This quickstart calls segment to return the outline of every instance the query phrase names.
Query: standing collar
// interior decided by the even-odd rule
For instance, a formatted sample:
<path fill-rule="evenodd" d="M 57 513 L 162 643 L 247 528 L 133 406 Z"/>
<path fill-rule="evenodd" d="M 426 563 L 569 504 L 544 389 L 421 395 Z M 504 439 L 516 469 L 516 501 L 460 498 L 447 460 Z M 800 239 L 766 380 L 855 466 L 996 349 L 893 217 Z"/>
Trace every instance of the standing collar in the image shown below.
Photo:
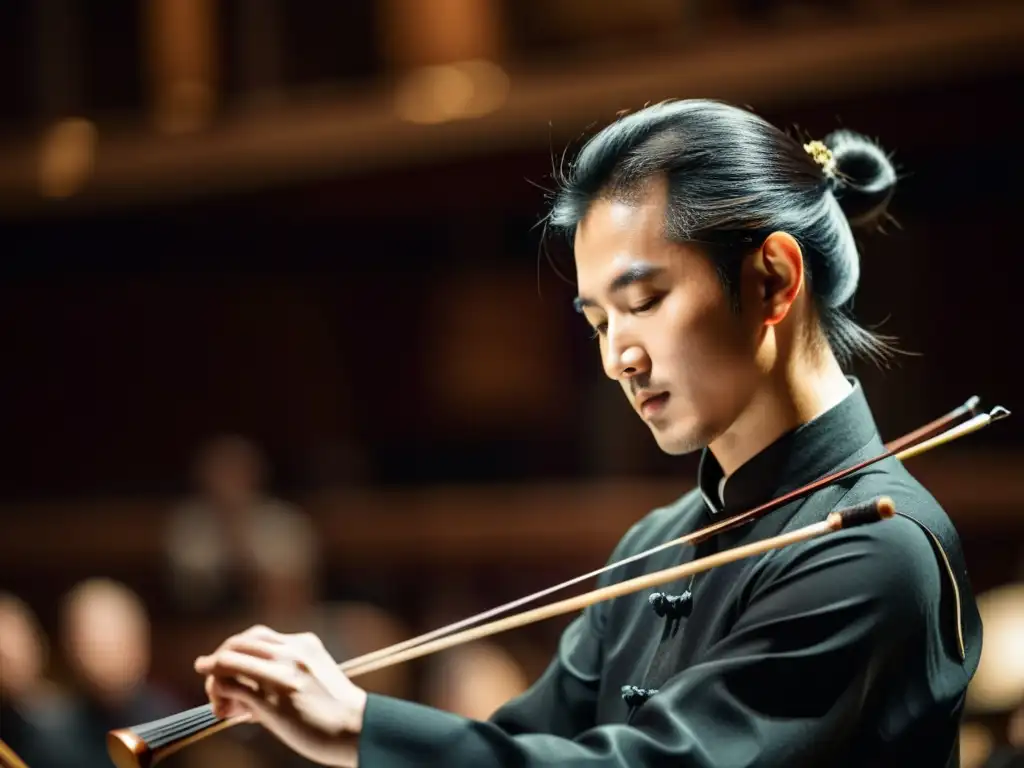
<path fill-rule="evenodd" d="M 848 458 L 878 435 L 876 425 L 860 384 L 855 378 L 849 377 L 852 389 L 842 401 L 814 419 L 786 433 L 745 463 L 722 483 L 723 469 L 707 447 L 703 450 L 698 471 L 698 484 L 711 516 L 732 515 L 745 511 L 821 477 L 837 468 Z"/>

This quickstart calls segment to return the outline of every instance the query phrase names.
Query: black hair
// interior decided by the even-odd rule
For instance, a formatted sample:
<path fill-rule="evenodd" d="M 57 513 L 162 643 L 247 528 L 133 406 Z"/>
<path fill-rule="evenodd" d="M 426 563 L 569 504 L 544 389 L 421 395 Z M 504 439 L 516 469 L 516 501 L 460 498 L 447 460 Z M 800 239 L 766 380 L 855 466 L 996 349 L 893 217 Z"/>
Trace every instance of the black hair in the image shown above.
<path fill-rule="evenodd" d="M 668 184 L 666 235 L 674 241 L 700 245 L 711 256 L 736 308 L 738 300 L 738 277 L 742 260 L 772 232 L 785 230 L 799 242 L 803 252 L 808 286 L 828 345 L 843 365 L 859 355 L 880 363 L 893 351 L 890 340 L 861 327 L 851 316 L 852 301 L 860 276 L 859 256 L 852 228 L 878 228 L 897 182 L 894 168 L 882 149 L 865 137 L 847 130 L 834 131 L 821 141 L 831 151 L 816 158 L 806 145 L 749 111 L 714 100 L 676 100 L 656 104 L 618 118 L 587 141 L 565 174 L 556 169 L 557 190 L 545 225 L 571 238 L 592 203 L 601 198 L 630 199 L 653 177 L 665 176 Z"/>

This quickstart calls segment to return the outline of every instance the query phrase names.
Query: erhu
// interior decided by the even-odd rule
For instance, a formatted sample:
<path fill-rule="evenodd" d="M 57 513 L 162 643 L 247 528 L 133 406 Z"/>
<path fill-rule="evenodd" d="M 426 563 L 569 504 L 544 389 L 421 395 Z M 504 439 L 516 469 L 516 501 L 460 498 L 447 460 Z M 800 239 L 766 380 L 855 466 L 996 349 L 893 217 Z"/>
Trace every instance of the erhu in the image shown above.
<path fill-rule="evenodd" d="M 627 563 L 634 562 L 665 549 L 686 544 L 696 544 L 726 530 L 736 528 L 878 462 L 888 458 L 909 459 L 977 431 L 1011 414 L 1000 405 L 985 413 L 978 413 L 979 398 L 972 397 L 959 407 L 886 445 L 882 453 L 815 481 L 753 509 L 551 587 L 408 640 L 342 663 L 339 668 L 351 678 L 488 636 L 575 611 L 600 602 L 665 584 L 742 559 L 857 525 L 869 524 L 890 518 L 897 512 L 891 500 L 884 497 L 830 513 L 825 520 L 781 535 L 733 548 L 675 567 L 668 568 L 484 624 L 480 622 L 535 601 Z M 148 768 L 174 752 L 216 733 L 249 720 L 247 716 L 225 719 L 217 718 L 208 704 L 155 721 L 109 732 L 107 739 L 109 756 L 118 768 Z"/>

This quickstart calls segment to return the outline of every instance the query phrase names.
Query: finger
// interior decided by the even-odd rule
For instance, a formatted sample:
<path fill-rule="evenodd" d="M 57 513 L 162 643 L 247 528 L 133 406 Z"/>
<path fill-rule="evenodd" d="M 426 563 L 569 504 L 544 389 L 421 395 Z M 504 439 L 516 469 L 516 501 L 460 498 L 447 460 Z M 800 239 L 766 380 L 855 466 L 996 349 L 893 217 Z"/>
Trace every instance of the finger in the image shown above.
<path fill-rule="evenodd" d="M 268 714 L 272 713 L 272 708 L 258 693 L 235 681 L 221 678 L 208 678 L 209 682 L 207 687 L 214 713 L 218 718 L 225 719 L 232 718 L 242 715 L 248 715 L 258 720 L 265 720 Z"/>
<path fill-rule="evenodd" d="M 214 655 L 203 666 L 203 674 L 211 675 L 220 678 L 236 678 L 240 676 L 250 678 L 261 689 L 276 688 L 287 691 L 296 691 L 304 674 L 294 662 L 285 662 L 260 658 L 229 650 L 225 650 Z"/>
<path fill-rule="evenodd" d="M 228 638 L 218 646 L 218 650 L 225 648 L 231 643 L 243 639 L 260 640 L 269 643 L 284 643 L 287 637 L 263 625 L 256 625 L 247 629 Z"/>
<path fill-rule="evenodd" d="M 264 625 L 254 625 L 237 636 L 258 639 L 273 643 L 284 643 L 288 637 Z"/>
<path fill-rule="evenodd" d="M 243 634 L 230 638 L 218 649 L 218 653 L 226 650 L 268 660 L 277 659 L 291 662 L 295 662 L 295 654 L 285 645 L 276 643 L 255 637 L 248 637 Z M 209 674 L 214 656 L 199 656 L 194 663 L 194 670 L 201 674 Z"/>
<path fill-rule="evenodd" d="M 285 636 L 263 625 L 256 625 L 244 631 L 230 637 L 223 642 L 215 649 L 214 654 L 219 651 L 225 649 L 229 644 L 242 638 L 248 639 L 259 640 L 273 644 L 282 644 L 287 640 Z"/>
<path fill-rule="evenodd" d="M 206 677 L 204 681 L 204 690 L 208 698 L 214 697 L 213 691 L 218 680 L 226 680 L 244 687 L 257 694 L 260 692 L 258 684 L 253 680 L 244 676 L 240 676 L 233 678 L 218 678 L 211 675 Z"/>
<path fill-rule="evenodd" d="M 225 697 L 225 692 L 223 688 L 219 683 L 218 679 L 213 677 L 207 677 L 204 686 L 205 692 L 215 716 L 221 719 L 226 719 L 234 717 L 243 713 L 242 707 L 230 699 Z"/>
<path fill-rule="evenodd" d="M 243 653 L 260 658 L 270 659 L 274 658 L 293 659 L 295 654 L 289 645 L 256 637 L 248 637 L 241 634 L 225 643 L 225 650 L 229 650 Z"/>
<path fill-rule="evenodd" d="M 304 632 L 287 636 L 295 641 L 300 645 L 310 650 L 319 651 L 325 648 L 322 641 L 319 636 L 311 632 Z"/>
<path fill-rule="evenodd" d="M 289 636 L 297 647 L 294 658 L 295 662 L 304 666 L 318 678 L 323 681 L 338 673 L 338 664 L 329 653 L 318 635 L 308 632 Z"/>

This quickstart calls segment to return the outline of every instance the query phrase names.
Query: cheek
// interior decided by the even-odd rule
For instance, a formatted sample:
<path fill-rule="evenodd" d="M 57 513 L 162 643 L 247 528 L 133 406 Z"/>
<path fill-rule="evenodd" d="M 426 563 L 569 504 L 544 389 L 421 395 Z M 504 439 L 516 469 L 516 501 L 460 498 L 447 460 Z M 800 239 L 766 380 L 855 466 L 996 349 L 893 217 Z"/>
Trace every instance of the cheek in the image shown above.
<path fill-rule="evenodd" d="M 706 302 L 690 310 L 677 312 L 673 325 L 673 342 L 660 351 L 672 372 L 665 371 L 679 387 L 683 395 L 699 406 L 713 410 L 732 410 L 734 404 L 746 397 L 751 386 L 755 369 L 755 347 L 742 319 L 724 302 Z"/>

